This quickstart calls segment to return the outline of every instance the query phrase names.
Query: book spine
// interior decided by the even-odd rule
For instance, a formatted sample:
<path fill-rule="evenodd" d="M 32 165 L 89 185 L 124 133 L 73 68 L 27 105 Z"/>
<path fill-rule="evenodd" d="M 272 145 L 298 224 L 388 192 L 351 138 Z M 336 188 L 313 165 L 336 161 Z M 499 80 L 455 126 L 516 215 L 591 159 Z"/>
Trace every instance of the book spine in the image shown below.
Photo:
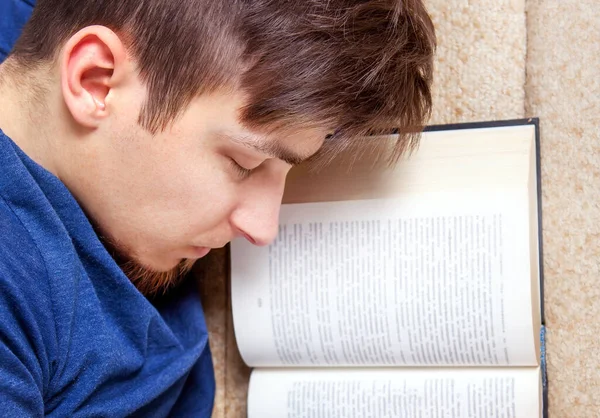
<path fill-rule="evenodd" d="M 546 346 L 546 326 L 542 325 L 540 329 L 540 365 L 541 373 L 542 387 L 543 417 L 546 418 L 548 417 L 548 390 L 547 369 Z"/>
<path fill-rule="evenodd" d="M 546 361 L 546 349 L 545 345 L 546 331 L 546 327 L 542 324 L 540 331 L 540 350 L 541 352 L 540 357 L 541 363 L 542 379 L 542 383 L 543 389 L 547 389 L 547 384 Z"/>

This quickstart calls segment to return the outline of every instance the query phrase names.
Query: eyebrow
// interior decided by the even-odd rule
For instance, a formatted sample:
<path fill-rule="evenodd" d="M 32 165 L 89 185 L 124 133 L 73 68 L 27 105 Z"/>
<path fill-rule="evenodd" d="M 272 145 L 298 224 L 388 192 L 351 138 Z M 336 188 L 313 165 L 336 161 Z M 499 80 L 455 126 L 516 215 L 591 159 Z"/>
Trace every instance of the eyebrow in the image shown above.
<path fill-rule="evenodd" d="M 293 166 L 298 165 L 310 157 L 301 155 L 287 148 L 276 142 L 258 140 L 252 137 L 236 135 L 222 134 L 223 137 L 237 144 L 245 147 L 281 160 Z"/>

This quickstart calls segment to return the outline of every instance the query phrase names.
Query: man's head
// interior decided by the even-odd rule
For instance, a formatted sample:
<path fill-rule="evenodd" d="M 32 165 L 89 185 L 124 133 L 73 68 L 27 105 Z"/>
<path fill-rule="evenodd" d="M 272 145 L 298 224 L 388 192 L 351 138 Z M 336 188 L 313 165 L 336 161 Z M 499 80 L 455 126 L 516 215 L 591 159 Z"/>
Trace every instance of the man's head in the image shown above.
<path fill-rule="evenodd" d="M 237 235 L 259 245 L 268 244 L 276 235 L 279 209 L 286 175 L 292 165 L 314 155 L 332 153 L 366 134 L 397 128 L 401 132 L 395 155 L 411 147 L 431 108 L 430 88 L 435 40 L 433 25 L 420 0 L 305 0 L 293 2 L 278 0 L 87 0 L 39 0 L 32 17 L 0 74 L 3 91 L 17 92 L 27 105 L 29 116 L 12 115 L 0 120 L 0 127 L 36 159 L 63 180 L 92 220 L 106 244 L 131 265 L 155 272 L 169 272 L 183 260 L 200 258 L 210 248 L 221 247 Z"/>

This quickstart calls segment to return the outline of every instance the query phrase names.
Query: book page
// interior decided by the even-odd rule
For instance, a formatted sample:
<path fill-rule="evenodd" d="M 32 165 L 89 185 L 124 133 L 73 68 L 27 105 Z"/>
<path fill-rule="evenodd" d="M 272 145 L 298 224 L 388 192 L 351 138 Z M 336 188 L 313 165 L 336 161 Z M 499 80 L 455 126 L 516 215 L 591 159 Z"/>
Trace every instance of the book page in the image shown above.
<path fill-rule="evenodd" d="M 373 147 L 350 148 L 339 153 L 331 164 L 315 167 L 310 161 L 291 170 L 286 181 L 283 203 L 327 202 L 332 201 L 402 197 L 406 193 L 416 193 L 446 191 L 487 190 L 499 187 L 527 187 L 536 181 L 535 176 L 530 179 L 530 169 L 535 167 L 535 129 L 533 125 L 524 125 L 498 128 L 466 129 L 423 133 L 418 149 L 412 154 L 404 156 L 397 164 L 390 166 L 380 159 L 381 150 L 394 144 L 395 137 L 372 137 Z"/>
<path fill-rule="evenodd" d="M 381 199 L 286 205 L 282 210 L 279 236 L 270 247 L 255 247 L 241 240 L 232 242 L 232 304 L 236 337 L 243 360 L 252 367 L 315 366 L 537 365 L 532 310 L 532 299 L 540 296 L 531 293 L 528 190 L 497 190 L 493 192 L 408 194 L 398 199 Z"/>
<path fill-rule="evenodd" d="M 540 417 L 539 368 L 493 369 L 473 369 L 416 370 L 412 369 L 362 370 L 313 369 L 309 370 L 255 370 L 251 376 L 248 401 L 248 418 L 321 418 L 342 417 L 346 418 L 415 417 L 464 417 L 527 418 Z"/>
<path fill-rule="evenodd" d="M 532 142 L 531 147 L 531 154 L 528 190 L 529 195 L 530 239 L 530 266 L 531 270 L 530 274 L 531 278 L 531 289 L 532 295 L 538 295 L 533 298 L 532 311 L 536 345 L 535 343 L 535 349 L 538 354 L 538 363 L 540 360 L 540 339 L 539 331 L 542 326 L 542 322 L 543 294 L 542 290 L 543 276 L 543 261 L 541 257 L 542 241 L 541 220 L 539 217 L 541 210 L 538 206 L 538 194 L 539 194 L 537 178 L 537 166 L 538 162 L 535 150 L 536 144 Z"/>

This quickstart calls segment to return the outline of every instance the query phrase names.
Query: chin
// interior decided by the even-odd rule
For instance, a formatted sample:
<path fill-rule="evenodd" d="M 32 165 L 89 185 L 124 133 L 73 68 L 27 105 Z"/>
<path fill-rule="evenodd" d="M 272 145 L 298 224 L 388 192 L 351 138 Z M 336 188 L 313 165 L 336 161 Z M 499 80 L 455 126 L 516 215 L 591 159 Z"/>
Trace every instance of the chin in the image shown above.
<path fill-rule="evenodd" d="M 176 268 L 184 259 L 180 258 L 170 257 L 164 255 L 162 256 L 152 256 L 144 257 L 136 256 L 132 257 L 134 262 L 145 269 L 151 272 L 156 273 L 166 273 Z"/>
<path fill-rule="evenodd" d="M 164 252 L 156 251 L 157 255 L 149 251 L 138 252 L 132 251 L 127 251 L 128 247 L 119 241 L 107 239 L 105 235 L 99 234 L 104 244 L 124 273 L 138 289 L 143 295 L 150 296 L 163 293 L 178 282 L 184 276 L 190 271 L 196 260 L 178 257 L 170 257 Z"/>
<path fill-rule="evenodd" d="M 182 257 L 169 257 L 167 252 L 156 248 L 145 248 L 137 246 L 133 243 L 117 239 L 111 235 L 90 217 L 90 221 L 95 229 L 100 240 L 111 255 L 120 266 L 127 265 L 134 265 L 138 268 L 153 273 L 166 273 L 176 268 L 183 259 Z"/>
<path fill-rule="evenodd" d="M 148 296 L 163 293 L 171 287 L 179 282 L 192 268 L 196 260 L 192 259 L 184 259 L 172 264 L 156 264 L 153 266 L 145 266 L 138 262 L 130 261 L 121 267 L 124 272 L 141 293 Z"/>
<path fill-rule="evenodd" d="M 142 263 L 143 266 L 148 270 L 155 273 L 167 273 L 178 267 L 184 260 L 182 259 L 175 260 L 171 260 L 162 262 L 157 262 L 155 261 L 151 263 Z"/>

